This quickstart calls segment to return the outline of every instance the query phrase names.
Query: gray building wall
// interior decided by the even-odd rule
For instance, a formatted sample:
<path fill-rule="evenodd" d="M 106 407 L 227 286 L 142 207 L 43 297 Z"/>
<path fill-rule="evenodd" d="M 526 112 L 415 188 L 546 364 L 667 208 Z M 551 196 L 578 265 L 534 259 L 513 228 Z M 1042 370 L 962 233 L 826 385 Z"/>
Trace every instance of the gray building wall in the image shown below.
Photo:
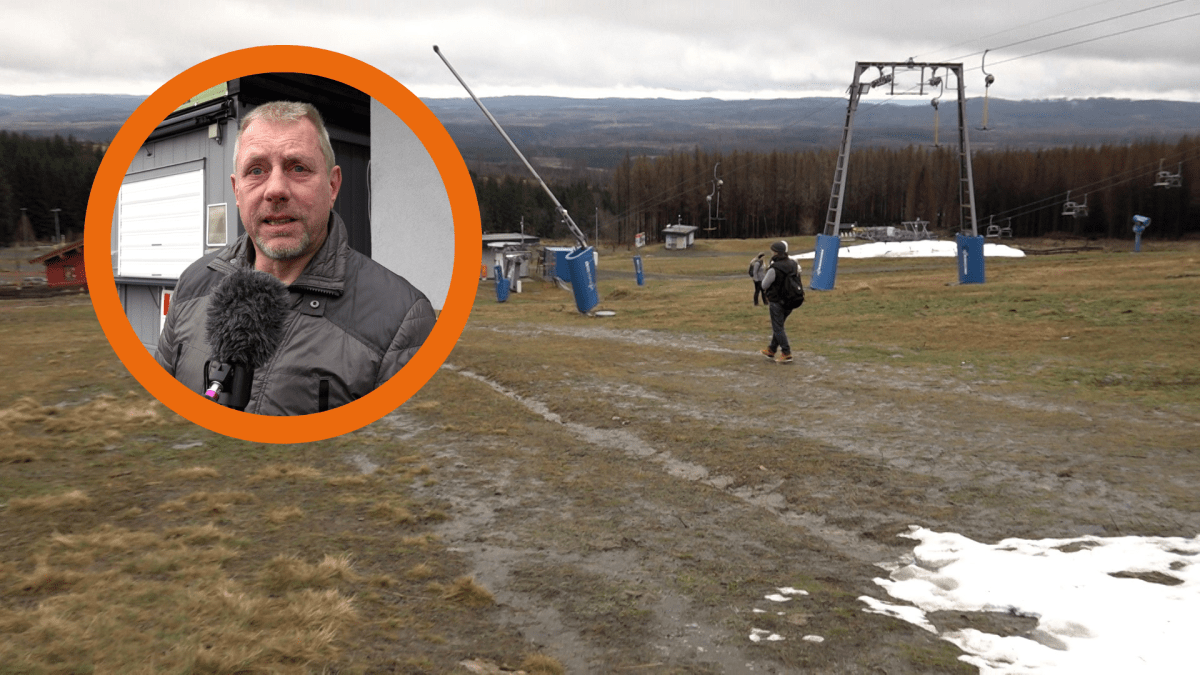
<path fill-rule="evenodd" d="M 441 310 L 448 294 L 454 261 L 454 230 L 449 198 L 433 159 L 413 131 L 398 117 L 378 101 L 371 100 L 371 137 L 372 141 L 371 186 L 372 258 L 404 277 L 427 295 L 435 309 Z"/>
<path fill-rule="evenodd" d="M 156 347 L 156 342 L 150 341 L 150 337 L 159 335 L 161 323 L 161 294 L 163 287 L 159 285 L 118 284 L 118 295 L 131 325 L 145 346 L 153 353 Z"/>
<path fill-rule="evenodd" d="M 227 216 L 227 241 L 233 241 L 239 232 L 235 199 L 229 177 L 232 172 L 232 139 L 236 137 L 236 120 L 226 120 L 222 143 L 209 138 L 207 128 L 146 143 L 131 163 L 123 183 L 129 183 L 203 168 L 205 208 L 211 204 L 225 203 Z M 161 324 L 161 306 L 162 290 L 174 288 L 174 280 L 135 280 L 116 277 L 117 290 L 127 317 L 142 342 L 152 353 L 155 349 Z M 117 272 L 118 214 L 114 211 L 112 233 L 112 261 L 114 276 Z M 198 223 L 199 236 L 203 237 L 204 223 Z M 205 252 L 217 249 L 206 247 Z"/>

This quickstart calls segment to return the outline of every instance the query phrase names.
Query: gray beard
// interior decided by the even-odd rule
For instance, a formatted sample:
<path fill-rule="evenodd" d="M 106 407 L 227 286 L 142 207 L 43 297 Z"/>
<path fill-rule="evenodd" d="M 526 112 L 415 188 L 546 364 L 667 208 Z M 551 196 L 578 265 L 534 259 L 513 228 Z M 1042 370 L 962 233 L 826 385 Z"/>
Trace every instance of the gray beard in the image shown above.
<path fill-rule="evenodd" d="M 311 237 L 305 229 L 299 241 L 292 245 L 276 244 L 270 244 L 262 237 L 255 237 L 255 243 L 264 256 L 274 261 L 287 261 L 299 258 L 306 252 L 311 243 Z"/>

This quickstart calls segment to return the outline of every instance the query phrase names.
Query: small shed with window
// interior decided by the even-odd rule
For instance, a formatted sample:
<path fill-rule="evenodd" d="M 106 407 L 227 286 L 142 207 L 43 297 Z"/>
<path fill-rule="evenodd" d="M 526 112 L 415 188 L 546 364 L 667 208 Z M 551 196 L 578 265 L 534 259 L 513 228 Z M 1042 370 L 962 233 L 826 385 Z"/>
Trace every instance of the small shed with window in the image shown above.
<path fill-rule="evenodd" d="M 699 228 L 696 226 L 685 225 L 680 223 L 669 226 L 663 229 L 664 244 L 664 248 L 669 250 L 676 249 L 686 249 L 692 247 L 694 243 L 695 233 Z"/>
<path fill-rule="evenodd" d="M 83 251 L 85 242 L 81 239 L 53 250 L 40 257 L 30 260 L 31 264 L 43 263 L 46 268 L 47 285 L 51 287 L 81 287 L 86 291 L 87 285 Z"/>

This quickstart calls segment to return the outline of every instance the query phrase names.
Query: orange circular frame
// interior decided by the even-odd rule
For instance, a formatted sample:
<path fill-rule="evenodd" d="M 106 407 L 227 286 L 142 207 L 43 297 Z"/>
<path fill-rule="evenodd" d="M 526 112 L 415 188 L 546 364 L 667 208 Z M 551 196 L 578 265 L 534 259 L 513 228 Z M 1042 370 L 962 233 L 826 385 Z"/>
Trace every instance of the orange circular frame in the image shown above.
<path fill-rule="evenodd" d="M 477 276 L 481 263 L 481 224 L 475 193 L 466 165 L 452 139 L 431 111 L 411 92 L 384 72 L 353 58 L 335 52 L 303 46 L 263 46 L 229 52 L 200 63 L 166 82 L 135 110 L 111 143 L 99 168 L 88 202 L 85 226 L 85 259 L 92 302 L 106 337 L 130 373 L 161 402 L 190 421 L 215 432 L 253 442 L 294 443 L 323 440 L 359 429 L 377 420 L 404 403 L 428 381 L 445 361 L 466 325 L 477 289 Z M 124 176 L 141 145 L 160 122 L 192 96 L 224 81 L 265 72 L 299 72 L 333 79 L 363 91 L 395 113 L 415 133 L 433 159 L 449 197 L 454 229 L 454 264 L 448 295 L 429 338 L 400 373 L 368 395 L 334 410 L 307 415 L 280 417 L 255 415 L 217 405 L 179 383 L 158 364 L 135 334 L 119 299 L 111 266 L 110 253 L 113 215 Z"/>

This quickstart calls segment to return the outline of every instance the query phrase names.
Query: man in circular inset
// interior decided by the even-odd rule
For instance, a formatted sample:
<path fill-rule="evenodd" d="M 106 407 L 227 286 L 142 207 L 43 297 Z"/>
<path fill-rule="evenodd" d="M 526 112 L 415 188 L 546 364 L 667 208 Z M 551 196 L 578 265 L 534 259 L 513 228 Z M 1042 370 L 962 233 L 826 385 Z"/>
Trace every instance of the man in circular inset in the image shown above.
<path fill-rule="evenodd" d="M 191 264 L 179 277 L 155 357 L 178 380 L 199 393 L 206 391 L 213 342 L 269 341 L 271 357 L 253 368 L 250 396 L 245 412 L 272 415 L 308 414 L 338 407 L 368 394 L 398 372 L 419 349 L 436 320 L 429 300 L 407 281 L 349 246 L 345 223 L 332 208 L 343 181 L 320 113 L 310 104 L 280 101 L 259 105 L 242 119 L 235 147 L 232 185 L 245 234 L 232 244 Z M 280 317 L 282 324 L 278 337 L 225 335 L 221 323 L 206 322 L 215 289 L 236 271 L 256 270 L 271 275 L 287 288 Z M 235 304 L 239 294 L 226 288 L 216 296 Z"/>

